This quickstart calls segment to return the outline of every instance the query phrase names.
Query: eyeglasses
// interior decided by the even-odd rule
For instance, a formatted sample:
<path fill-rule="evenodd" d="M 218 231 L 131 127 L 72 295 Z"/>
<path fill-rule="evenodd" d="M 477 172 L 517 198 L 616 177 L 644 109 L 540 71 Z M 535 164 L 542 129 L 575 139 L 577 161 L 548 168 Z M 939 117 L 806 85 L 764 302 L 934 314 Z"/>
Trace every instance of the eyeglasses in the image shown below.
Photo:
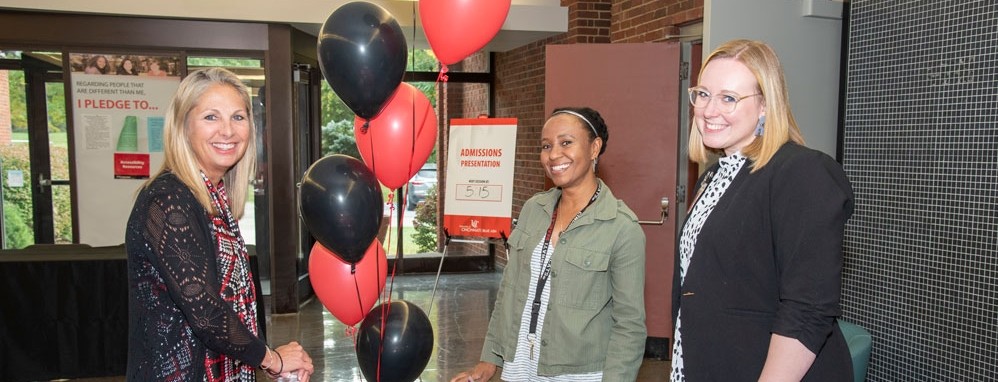
<path fill-rule="evenodd" d="M 712 95 L 705 89 L 701 87 L 692 87 L 688 89 L 689 99 L 692 106 L 696 108 L 706 108 L 712 99 L 717 99 L 715 106 L 718 110 L 724 113 L 733 113 L 738 103 L 743 100 L 750 97 L 762 95 L 761 93 L 757 93 L 744 96 L 739 96 L 733 93 L 723 93 L 716 95 Z"/>

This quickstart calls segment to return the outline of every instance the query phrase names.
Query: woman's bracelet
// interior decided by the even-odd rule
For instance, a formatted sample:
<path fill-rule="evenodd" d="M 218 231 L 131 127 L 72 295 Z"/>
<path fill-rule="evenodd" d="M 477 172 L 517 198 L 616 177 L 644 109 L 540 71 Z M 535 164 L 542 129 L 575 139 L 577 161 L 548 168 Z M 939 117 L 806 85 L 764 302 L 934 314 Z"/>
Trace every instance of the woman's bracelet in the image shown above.
<path fill-rule="evenodd" d="M 275 352 L 273 353 L 277 355 L 279 360 L 280 360 L 281 365 L 279 370 L 275 373 L 270 373 L 273 375 L 280 375 L 283 371 L 283 369 L 284 365 L 282 356 L 278 352 L 274 351 Z M 268 372 L 270 372 L 269 369 Z"/>
<path fill-rule="evenodd" d="M 275 352 L 268 347 L 265 347 L 265 357 L 263 361 L 267 361 L 269 357 L 270 361 L 271 362 L 267 362 L 267 365 L 264 365 L 262 361 L 260 367 L 263 370 L 270 372 L 270 370 L 273 365 L 273 357 L 271 356 L 271 352 Z"/>

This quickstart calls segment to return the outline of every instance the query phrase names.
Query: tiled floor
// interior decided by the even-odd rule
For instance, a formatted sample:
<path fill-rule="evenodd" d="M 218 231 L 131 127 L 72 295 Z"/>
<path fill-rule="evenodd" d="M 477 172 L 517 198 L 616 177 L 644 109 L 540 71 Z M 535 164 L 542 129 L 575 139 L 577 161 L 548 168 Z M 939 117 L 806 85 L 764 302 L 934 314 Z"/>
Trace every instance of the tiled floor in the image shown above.
<path fill-rule="evenodd" d="M 432 298 L 435 275 L 409 275 L 396 277 L 393 285 L 385 286 L 393 289 L 392 298 L 409 301 L 420 307 L 427 315 L 432 325 L 434 334 L 434 350 L 419 380 L 426 382 L 448 381 L 453 376 L 477 363 L 501 275 L 500 273 L 442 275 Z M 317 299 L 305 304 L 299 314 L 273 315 L 268 319 L 268 334 L 271 344 L 280 345 L 293 339 L 300 342 L 313 358 L 316 370 L 312 380 L 319 382 L 348 382 L 365 380 L 359 368 L 353 341 L 346 333 L 347 327 L 331 315 Z M 638 382 L 666 381 L 668 377 L 669 361 L 645 359 L 638 378 Z M 90 382 L 118 382 L 123 378 L 87 379 Z M 492 380 L 499 381 L 498 375 Z"/>
<path fill-rule="evenodd" d="M 396 277 L 393 288 L 393 298 L 406 300 L 420 307 L 429 317 L 434 333 L 434 351 L 419 380 L 428 382 L 447 381 L 456 374 L 474 365 L 478 361 L 501 273 L 441 275 L 431 304 L 435 275 L 409 275 Z M 275 315 L 270 318 L 270 336 L 274 344 L 284 343 L 291 339 L 297 339 L 313 357 L 316 369 L 313 380 L 335 382 L 364 381 L 356 356 L 352 339 L 345 334 L 346 327 L 325 310 L 316 299 L 305 305 L 300 313 L 295 315 Z M 638 381 L 644 382 L 668 380 L 668 361 L 645 359 Z"/>

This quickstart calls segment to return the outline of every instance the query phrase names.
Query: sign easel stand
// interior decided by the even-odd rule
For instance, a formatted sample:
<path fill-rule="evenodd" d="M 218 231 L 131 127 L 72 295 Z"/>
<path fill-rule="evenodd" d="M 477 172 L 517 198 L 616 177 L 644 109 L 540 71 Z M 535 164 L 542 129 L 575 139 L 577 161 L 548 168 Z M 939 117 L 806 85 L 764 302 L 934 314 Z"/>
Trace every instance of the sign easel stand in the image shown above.
<path fill-rule="evenodd" d="M 431 294 L 430 301 L 430 306 L 428 309 L 427 315 L 429 315 L 432 311 L 435 299 L 435 293 L 442 270 L 442 266 L 447 254 L 448 248 L 451 243 L 489 244 L 491 244 L 494 239 L 488 238 L 480 238 L 472 239 L 456 238 L 450 235 L 446 228 L 443 229 L 444 237 L 444 243 L 442 252 Z M 501 239 L 504 246 L 508 249 L 507 242 L 507 236 L 504 231 L 500 231 Z"/>

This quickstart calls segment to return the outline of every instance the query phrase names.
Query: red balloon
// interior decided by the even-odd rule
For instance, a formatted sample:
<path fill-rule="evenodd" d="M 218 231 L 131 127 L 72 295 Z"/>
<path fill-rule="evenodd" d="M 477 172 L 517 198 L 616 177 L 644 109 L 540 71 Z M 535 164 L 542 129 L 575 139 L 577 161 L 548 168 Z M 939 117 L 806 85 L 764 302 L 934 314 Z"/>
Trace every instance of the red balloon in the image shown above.
<path fill-rule="evenodd" d="M 420 19 L 431 48 L 441 63 L 448 65 L 459 62 L 469 55 L 483 48 L 499 31 L 507 16 L 511 5 L 511 0 L 419 0 Z"/>
<path fill-rule="evenodd" d="M 351 264 L 344 261 L 316 241 L 310 253 L 309 264 L 310 281 L 319 300 L 332 315 L 348 326 L 352 326 L 362 321 L 367 314 L 379 299 L 380 294 L 385 285 L 387 274 L 387 258 L 381 242 L 375 238 L 364 256 L 357 264 L 353 273 Z"/>
<path fill-rule="evenodd" d="M 379 115 L 368 122 L 360 118 L 355 118 L 355 138 L 360 153 L 364 161 L 383 185 L 391 189 L 400 188 L 418 171 L 428 158 L 435 144 L 437 132 L 437 117 L 426 96 L 412 85 L 402 83 Z"/>

